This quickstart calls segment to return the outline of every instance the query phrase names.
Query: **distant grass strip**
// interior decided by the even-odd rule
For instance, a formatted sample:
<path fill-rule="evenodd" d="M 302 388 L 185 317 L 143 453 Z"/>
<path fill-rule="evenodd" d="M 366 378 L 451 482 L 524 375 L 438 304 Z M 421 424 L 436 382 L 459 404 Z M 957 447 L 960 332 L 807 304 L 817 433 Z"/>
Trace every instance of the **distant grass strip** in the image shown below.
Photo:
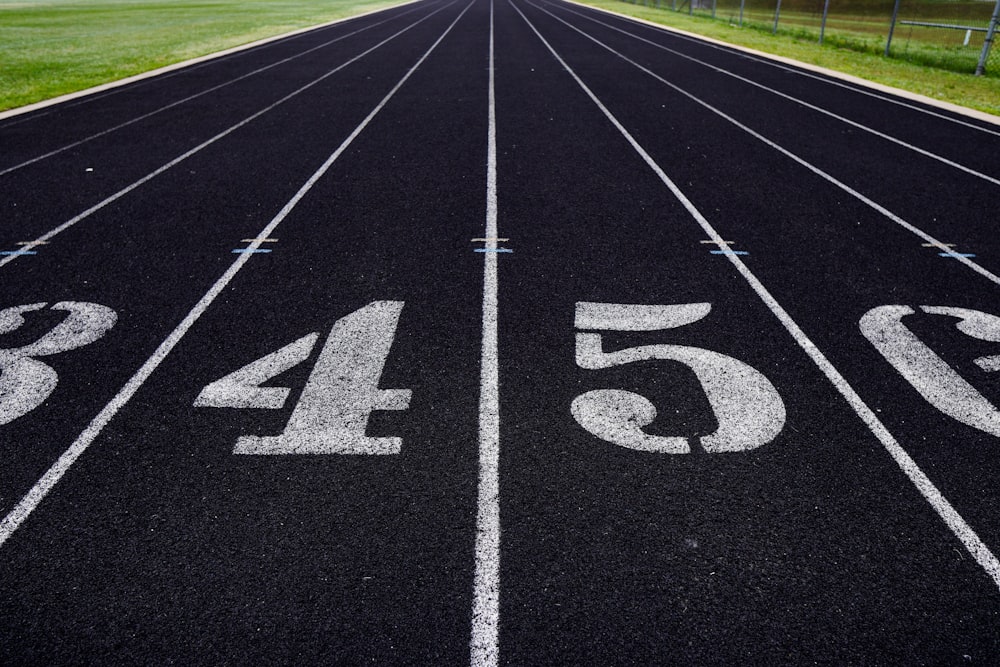
<path fill-rule="evenodd" d="M 729 24 L 728 19 L 718 19 L 631 4 L 620 0 L 579 0 L 586 4 L 718 39 L 726 42 L 793 59 L 956 104 L 1000 116 L 1000 74 L 996 54 L 990 59 L 994 70 L 981 77 L 929 67 L 916 63 L 881 57 L 877 43 L 866 50 L 854 50 L 857 46 L 828 33 L 825 45 L 820 46 L 812 33 L 801 32 L 770 34 L 770 26 L 760 29 L 751 24 L 741 28 Z"/>
<path fill-rule="evenodd" d="M 174 63 L 323 22 L 401 3 L 403 0 L 198 0 L 0 0 L 0 111 L 106 83 Z"/>

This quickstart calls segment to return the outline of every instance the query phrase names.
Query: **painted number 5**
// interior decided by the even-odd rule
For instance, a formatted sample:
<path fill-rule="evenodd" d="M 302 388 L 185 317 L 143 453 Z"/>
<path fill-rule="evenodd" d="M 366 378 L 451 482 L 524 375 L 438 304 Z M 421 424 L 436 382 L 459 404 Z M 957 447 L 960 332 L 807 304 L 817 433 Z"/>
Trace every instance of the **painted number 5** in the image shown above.
<path fill-rule="evenodd" d="M 700 348 L 675 345 L 649 345 L 604 352 L 601 333 L 576 333 L 576 362 L 581 368 L 597 370 L 648 360 L 673 360 L 687 365 L 696 375 L 714 412 L 718 425 L 716 432 L 699 439 L 702 446 L 709 453 L 751 450 L 772 441 L 784 427 L 786 414 L 782 399 L 770 381 L 754 368 L 729 356 Z M 585 392 L 573 401 L 571 411 L 578 423 L 597 437 L 620 446 L 640 451 L 679 454 L 691 452 L 688 437 L 651 435 L 642 430 L 656 419 L 657 410 L 647 398 L 629 391 L 607 389 Z M 681 327 L 706 317 L 712 308 L 709 303 L 670 305 L 634 305 L 579 302 L 576 306 L 575 325 L 578 330 L 617 331 L 652 331 Z"/>

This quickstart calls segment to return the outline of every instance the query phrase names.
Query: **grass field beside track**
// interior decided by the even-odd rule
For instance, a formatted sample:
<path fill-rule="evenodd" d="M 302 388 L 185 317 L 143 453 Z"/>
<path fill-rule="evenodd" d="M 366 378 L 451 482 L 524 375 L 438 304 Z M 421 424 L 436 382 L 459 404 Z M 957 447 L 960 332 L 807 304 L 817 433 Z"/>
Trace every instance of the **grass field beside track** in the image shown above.
<path fill-rule="evenodd" d="M 885 43 L 883 37 L 869 37 L 878 48 L 867 52 L 859 51 L 839 43 L 836 34 L 826 33 L 826 44 L 820 46 L 809 31 L 773 34 L 766 30 L 731 25 L 727 15 L 720 14 L 718 19 L 629 3 L 618 0 L 579 0 L 584 4 L 617 12 L 742 46 L 827 68 L 944 101 L 950 102 L 1000 116 L 1000 70 L 997 53 L 991 57 L 992 69 L 984 76 L 977 77 L 969 73 L 953 72 L 880 55 Z"/>
<path fill-rule="evenodd" d="M 293 30 L 379 8 L 400 4 L 402 0 L 91 0 L 0 0 L 0 110 L 13 108 L 134 75 L 149 70 Z"/>

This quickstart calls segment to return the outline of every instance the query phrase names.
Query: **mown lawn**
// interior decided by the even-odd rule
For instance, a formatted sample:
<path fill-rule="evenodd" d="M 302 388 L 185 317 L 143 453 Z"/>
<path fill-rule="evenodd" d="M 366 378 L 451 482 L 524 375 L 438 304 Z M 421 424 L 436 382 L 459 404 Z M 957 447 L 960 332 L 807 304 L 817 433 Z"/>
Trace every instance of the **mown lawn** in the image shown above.
<path fill-rule="evenodd" d="M 400 4 L 401 0 L 203 0 L 195 2 L 180 0 L 0 0 L 0 111 L 82 89 L 274 35 L 374 9 Z"/>

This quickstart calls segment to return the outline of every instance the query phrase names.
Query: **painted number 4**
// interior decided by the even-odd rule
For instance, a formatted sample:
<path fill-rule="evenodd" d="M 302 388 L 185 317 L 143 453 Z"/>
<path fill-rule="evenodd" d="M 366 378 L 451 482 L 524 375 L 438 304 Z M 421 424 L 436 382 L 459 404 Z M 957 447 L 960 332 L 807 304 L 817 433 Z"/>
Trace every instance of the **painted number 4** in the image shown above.
<path fill-rule="evenodd" d="M 376 410 L 405 410 L 409 405 L 412 391 L 399 389 L 379 389 L 378 384 L 394 338 L 403 302 L 391 301 L 376 301 L 338 320 L 332 328 L 284 431 L 278 436 L 240 436 L 234 448 L 236 454 L 399 454 L 402 439 L 395 437 L 367 437 L 365 433 L 370 413 Z M 263 387 L 262 384 L 308 359 L 320 337 L 319 333 L 312 333 L 206 386 L 193 404 L 199 407 L 281 409 L 292 390 L 284 387 Z"/>

